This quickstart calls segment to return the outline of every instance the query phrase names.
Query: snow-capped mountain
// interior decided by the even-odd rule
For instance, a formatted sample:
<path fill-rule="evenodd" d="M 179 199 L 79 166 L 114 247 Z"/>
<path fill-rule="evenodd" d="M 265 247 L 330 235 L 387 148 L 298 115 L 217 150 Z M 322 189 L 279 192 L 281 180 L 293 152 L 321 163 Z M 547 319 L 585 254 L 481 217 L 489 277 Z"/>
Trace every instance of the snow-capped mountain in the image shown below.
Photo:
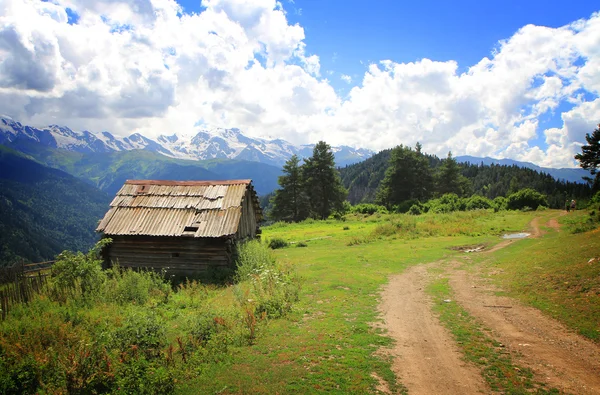
<path fill-rule="evenodd" d="M 224 129 L 201 130 L 195 136 L 161 135 L 155 141 L 138 133 L 122 138 L 105 131 L 98 134 L 87 131 L 74 131 L 67 127 L 55 125 L 39 128 L 24 125 L 6 116 L 0 116 L 0 144 L 16 144 L 23 141 L 38 143 L 49 147 L 81 152 L 108 152 L 141 149 L 159 153 L 169 157 L 196 160 L 202 160 L 219 158 L 226 159 L 236 159 L 260 162 L 281 167 L 294 153 L 301 158 L 312 156 L 313 145 L 296 146 L 281 139 L 271 140 L 247 137 L 238 128 Z M 343 166 L 365 160 L 375 153 L 367 149 L 357 149 L 346 146 L 332 147 L 336 160 L 336 166 Z"/>

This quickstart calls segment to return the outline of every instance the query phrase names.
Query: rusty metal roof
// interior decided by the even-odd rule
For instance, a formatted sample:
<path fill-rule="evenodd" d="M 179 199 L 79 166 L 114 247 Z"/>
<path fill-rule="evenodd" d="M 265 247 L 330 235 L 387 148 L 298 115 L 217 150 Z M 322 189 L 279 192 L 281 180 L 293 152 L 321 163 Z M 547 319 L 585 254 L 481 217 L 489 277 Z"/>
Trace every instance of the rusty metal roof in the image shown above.
<path fill-rule="evenodd" d="M 184 236 L 189 237 L 224 237 L 234 235 L 237 231 L 242 214 L 242 204 L 246 191 L 249 189 L 258 222 L 262 215 L 256 194 L 251 184 L 251 180 L 199 181 L 133 180 L 127 180 L 110 204 L 110 208 L 95 231 L 110 235 Z"/>

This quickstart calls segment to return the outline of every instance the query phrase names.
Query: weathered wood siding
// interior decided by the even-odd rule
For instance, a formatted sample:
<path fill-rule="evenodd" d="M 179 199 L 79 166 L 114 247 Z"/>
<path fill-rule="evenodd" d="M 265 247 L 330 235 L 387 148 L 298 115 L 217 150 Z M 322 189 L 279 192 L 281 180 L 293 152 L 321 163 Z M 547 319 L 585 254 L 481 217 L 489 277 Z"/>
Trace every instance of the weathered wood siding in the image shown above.
<path fill-rule="evenodd" d="M 241 240 L 245 240 L 257 237 L 258 226 L 256 218 L 256 214 L 254 204 L 251 193 L 249 189 L 247 189 L 244 196 L 242 203 L 242 213 L 240 221 L 236 235 L 236 239 Z"/>
<path fill-rule="evenodd" d="M 164 237 L 140 236 L 112 236 L 113 241 L 104 252 L 105 259 L 110 263 L 118 263 L 121 267 L 139 268 L 166 269 L 170 272 L 187 273 L 195 273 L 205 271 L 211 268 L 220 267 L 227 267 L 233 264 L 231 260 L 233 244 L 232 240 L 223 238 Z"/>

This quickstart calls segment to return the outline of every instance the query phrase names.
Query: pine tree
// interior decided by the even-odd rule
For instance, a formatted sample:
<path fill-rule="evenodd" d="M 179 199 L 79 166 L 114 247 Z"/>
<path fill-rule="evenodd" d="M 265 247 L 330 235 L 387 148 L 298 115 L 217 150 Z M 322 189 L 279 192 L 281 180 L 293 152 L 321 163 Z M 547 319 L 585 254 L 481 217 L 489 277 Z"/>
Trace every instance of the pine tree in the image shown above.
<path fill-rule="evenodd" d="M 380 203 L 390 207 L 409 200 L 426 200 L 431 196 L 433 185 L 433 179 L 428 159 L 422 154 L 420 144 L 417 144 L 415 151 L 408 147 L 401 145 L 395 148 L 392 152 L 388 169 L 378 191 L 377 200 Z"/>
<path fill-rule="evenodd" d="M 600 166 L 600 123 L 592 134 L 587 133 L 585 138 L 588 144 L 581 147 L 582 153 L 575 155 L 575 159 L 579 161 L 582 168 L 590 171 L 591 175 L 595 175 L 595 179 L 589 178 L 585 179 L 591 183 L 592 183 L 594 192 L 600 190 L 600 172 L 597 171 Z"/>
<path fill-rule="evenodd" d="M 452 155 L 451 151 L 449 151 L 447 158 L 443 160 L 436 174 L 436 188 L 437 192 L 440 196 L 449 193 L 453 193 L 459 196 L 465 196 L 471 188 L 469 186 L 470 182 L 461 173 L 461 169 L 456 160 Z"/>
<path fill-rule="evenodd" d="M 307 218 L 309 214 L 309 203 L 308 198 L 304 190 L 301 167 L 299 165 L 299 158 L 294 154 L 285 164 L 283 168 L 283 175 L 278 178 L 278 182 L 281 188 L 275 191 L 273 198 L 271 200 L 272 208 L 270 215 L 273 219 L 278 220 L 298 222 Z"/>
<path fill-rule="evenodd" d="M 306 192 L 309 198 L 312 211 L 312 215 L 318 218 L 325 219 L 334 211 L 339 210 L 343 210 L 343 204 L 347 195 L 347 191 L 343 186 L 338 172 L 335 167 L 334 156 L 329 145 L 323 141 L 319 141 L 314 148 L 312 157 L 305 159 L 305 163 L 302 167 L 306 188 Z"/>

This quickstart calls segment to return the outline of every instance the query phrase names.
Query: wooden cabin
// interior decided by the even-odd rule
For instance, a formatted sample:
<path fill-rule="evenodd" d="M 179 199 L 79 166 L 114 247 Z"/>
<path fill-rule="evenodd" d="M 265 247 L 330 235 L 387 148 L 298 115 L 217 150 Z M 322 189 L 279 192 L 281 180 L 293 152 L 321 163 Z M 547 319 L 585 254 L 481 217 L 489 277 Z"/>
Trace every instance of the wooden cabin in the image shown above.
<path fill-rule="evenodd" d="M 250 180 L 204 181 L 127 180 L 111 203 L 110 208 L 95 230 L 114 240 L 104 251 L 105 260 L 109 264 L 117 262 L 122 267 L 138 268 L 165 269 L 169 272 L 181 274 L 192 274 L 215 268 L 232 266 L 232 256 L 236 243 L 258 237 L 260 233 L 259 224 L 262 214 L 257 197 Z"/>

